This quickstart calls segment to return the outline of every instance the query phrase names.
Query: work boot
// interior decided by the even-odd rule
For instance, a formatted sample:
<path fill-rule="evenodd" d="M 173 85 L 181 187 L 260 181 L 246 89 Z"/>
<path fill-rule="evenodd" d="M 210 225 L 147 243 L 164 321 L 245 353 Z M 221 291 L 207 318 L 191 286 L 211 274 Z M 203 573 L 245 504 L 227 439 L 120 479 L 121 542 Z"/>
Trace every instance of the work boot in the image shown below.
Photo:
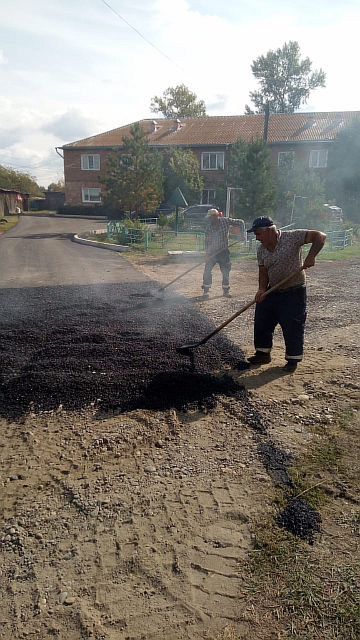
<path fill-rule="evenodd" d="M 203 287 L 203 293 L 202 298 L 205 299 L 209 299 L 209 291 L 210 287 L 203 286 L 202 289 Z"/>
<path fill-rule="evenodd" d="M 223 297 L 230 298 L 233 296 L 231 295 L 229 290 L 227 289 L 223 289 Z"/>
<path fill-rule="evenodd" d="M 293 359 L 289 359 L 286 364 L 283 368 L 282 370 L 287 373 L 294 373 L 297 367 L 298 361 Z"/>
<path fill-rule="evenodd" d="M 271 362 L 271 356 L 269 352 L 256 351 L 255 355 L 247 359 L 252 364 L 266 364 Z"/>

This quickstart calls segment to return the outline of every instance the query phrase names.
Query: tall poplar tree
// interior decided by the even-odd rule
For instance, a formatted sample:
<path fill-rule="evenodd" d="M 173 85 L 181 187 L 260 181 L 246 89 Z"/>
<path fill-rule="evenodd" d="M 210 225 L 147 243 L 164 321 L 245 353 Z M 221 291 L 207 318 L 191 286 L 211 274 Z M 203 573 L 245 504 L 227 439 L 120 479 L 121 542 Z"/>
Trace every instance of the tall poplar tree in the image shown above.
<path fill-rule="evenodd" d="M 292 113 L 308 100 L 311 91 L 319 87 L 325 87 L 326 75 L 322 69 L 311 72 L 312 63 L 308 57 L 302 60 L 300 58 L 300 48 L 298 42 L 290 41 L 274 51 L 270 50 L 265 56 L 260 56 L 252 62 L 251 68 L 254 76 L 258 81 L 260 86 L 259 90 L 250 93 L 250 98 L 256 107 L 254 112 L 247 104 L 244 112 L 248 115 L 256 113 L 262 115 L 265 111 L 265 105 L 269 104 L 269 113 Z"/>

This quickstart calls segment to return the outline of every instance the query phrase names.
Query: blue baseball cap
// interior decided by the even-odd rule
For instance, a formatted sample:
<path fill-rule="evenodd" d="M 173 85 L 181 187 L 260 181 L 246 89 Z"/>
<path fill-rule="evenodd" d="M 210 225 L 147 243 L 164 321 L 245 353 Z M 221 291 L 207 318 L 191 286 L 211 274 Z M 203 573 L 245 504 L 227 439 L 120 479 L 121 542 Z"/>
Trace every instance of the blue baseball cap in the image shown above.
<path fill-rule="evenodd" d="M 257 228 L 262 227 L 269 227 L 275 224 L 271 217 L 267 216 L 261 216 L 259 217 L 258 217 L 254 220 L 251 228 L 247 230 L 247 234 L 248 233 L 254 232 Z"/>

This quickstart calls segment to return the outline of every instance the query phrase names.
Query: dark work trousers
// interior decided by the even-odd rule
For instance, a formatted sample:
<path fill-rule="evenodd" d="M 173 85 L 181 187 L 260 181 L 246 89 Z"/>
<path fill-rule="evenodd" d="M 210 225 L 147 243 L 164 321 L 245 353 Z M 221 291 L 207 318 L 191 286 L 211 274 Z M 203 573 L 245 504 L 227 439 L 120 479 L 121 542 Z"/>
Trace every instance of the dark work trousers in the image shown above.
<path fill-rule="evenodd" d="M 304 334 L 306 315 L 306 287 L 290 288 L 282 292 L 276 291 L 270 294 L 261 302 L 256 305 L 254 331 L 255 350 L 270 353 L 273 342 L 273 334 L 276 326 L 280 324 L 284 337 L 286 349 L 285 359 L 302 360 L 304 341 Z"/>
<path fill-rule="evenodd" d="M 228 249 L 224 249 L 223 251 L 212 257 L 206 262 L 203 277 L 203 288 L 205 292 L 211 287 L 212 281 L 212 268 L 218 263 L 222 274 L 222 286 L 223 290 L 228 291 L 230 288 L 229 279 L 229 275 L 231 270 L 230 253 Z"/>

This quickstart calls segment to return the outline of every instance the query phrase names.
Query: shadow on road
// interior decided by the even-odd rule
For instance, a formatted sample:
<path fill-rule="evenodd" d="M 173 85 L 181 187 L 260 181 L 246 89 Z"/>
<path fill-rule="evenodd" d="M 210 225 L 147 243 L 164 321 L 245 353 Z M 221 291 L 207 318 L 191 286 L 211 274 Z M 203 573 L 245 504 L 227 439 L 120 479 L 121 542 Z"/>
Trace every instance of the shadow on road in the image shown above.
<path fill-rule="evenodd" d="M 15 236 L 7 236 L 7 239 L 19 239 L 19 238 L 27 240 L 46 239 L 55 239 L 53 238 L 62 239 L 72 239 L 74 235 L 73 233 L 40 233 L 38 234 L 17 235 Z"/>

